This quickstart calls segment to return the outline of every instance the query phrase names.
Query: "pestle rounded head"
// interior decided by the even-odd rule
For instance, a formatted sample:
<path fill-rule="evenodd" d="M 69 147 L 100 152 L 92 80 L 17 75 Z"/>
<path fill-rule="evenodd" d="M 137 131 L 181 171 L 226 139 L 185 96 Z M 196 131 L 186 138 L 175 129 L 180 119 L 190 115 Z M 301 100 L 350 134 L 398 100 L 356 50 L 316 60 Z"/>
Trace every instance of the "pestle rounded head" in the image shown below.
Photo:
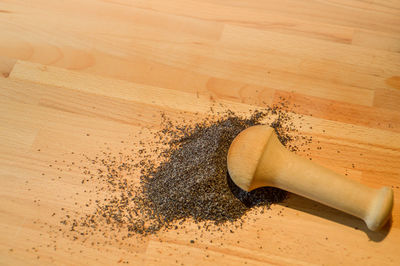
<path fill-rule="evenodd" d="M 273 128 L 263 125 L 256 125 L 248 128 L 241 132 L 233 141 L 229 149 L 227 159 L 228 172 L 232 180 L 237 186 L 246 191 L 252 190 L 253 178 L 261 157 L 264 152 L 265 147 L 270 137 L 275 133 Z"/>

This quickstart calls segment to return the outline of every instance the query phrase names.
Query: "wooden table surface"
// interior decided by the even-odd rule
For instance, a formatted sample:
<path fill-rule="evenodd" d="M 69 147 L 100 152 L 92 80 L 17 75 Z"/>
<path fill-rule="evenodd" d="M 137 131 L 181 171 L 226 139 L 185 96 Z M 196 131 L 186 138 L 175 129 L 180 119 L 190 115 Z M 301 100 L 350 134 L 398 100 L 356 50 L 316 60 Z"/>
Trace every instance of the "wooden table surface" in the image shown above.
<path fill-rule="evenodd" d="M 113 0 L 27 1 L 9 0 L 0 2 L 0 150 L 0 265 L 15 265 L 144 264 L 173 264 L 196 265 L 250 264 L 399 265 L 400 258 L 400 2 L 392 0 L 373 1 L 355 0 L 308 1 L 300 0 L 249 0 L 245 1 L 223 0 Z M 284 204 L 274 205 L 267 213 L 255 215 L 243 229 L 224 237 L 207 234 L 193 244 L 189 241 L 197 236 L 195 229 L 180 234 L 165 232 L 136 242 L 130 239 L 131 246 L 95 245 L 73 241 L 61 234 L 55 236 L 48 228 L 60 228 L 59 208 L 75 209 L 74 202 L 85 200 L 85 195 L 74 196 L 83 189 L 77 181 L 80 174 L 75 168 L 61 173 L 56 168 L 63 168 L 62 160 L 72 161 L 76 153 L 97 154 L 102 143 L 107 142 L 117 151 L 126 147 L 120 141 L 129 140 L 140 128 L 158 129 L 160 120 L 154 115 L 161 110 L 172 116 L 180 111 L 205 112 L 213 101 L 222 102 L 231 108 L 244 110 L 254 106 L 276 103 L 280 97 L 290 98 L 296 113 L 302 114 L 310 127 L 303 127 L 299 133 L 314 137 L 310 152 L 314 161 L 372 187 L 389 186 L 393 188 L 395 199 L 392 223 L 379 232 L 369 232 L 361 220 L 293 195 Z"/>

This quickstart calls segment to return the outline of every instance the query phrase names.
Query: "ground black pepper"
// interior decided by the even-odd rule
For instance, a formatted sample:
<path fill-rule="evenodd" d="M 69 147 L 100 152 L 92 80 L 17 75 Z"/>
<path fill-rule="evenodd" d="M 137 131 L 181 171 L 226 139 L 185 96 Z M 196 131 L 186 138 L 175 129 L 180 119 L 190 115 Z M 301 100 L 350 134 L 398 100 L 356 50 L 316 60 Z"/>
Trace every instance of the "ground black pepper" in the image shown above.
<path fill-rule="evenodd" d="M 232 141 L 242 130 L 254 125 L 266 123 L 275 129 L 281 143 L 294 152 L 311 141 L 311 137 L 299 136 L 293 122 L 294 115 L 290 113 L 287 103 L 283 98 L 280 104 L 260 109 L 243 114 L 237 114 L 229 110 L 217 112 L 212 108 L 207 115 L 194 114 L 194 118 L 200 121 L 173 120 L 161 112 L 161 130 L 151 133 L 152 139 L 150 144 L 140 140 L 131 150 L 115 153 L 108 147 L 95 156 L 82 155 L 87 163 L 76 166 L 82 171 L 83 177 L 79 184 L 85 187 L 84 193 L 89 194 L 89 200 L 79 207 L 84 210 L 80 212 L 64 211 L 73 215 L 61 215 L 60 224 L 67 227 L 70 238 L 84 242 L 92 236 L 100 234 L 109 241 L 120 242 L 129 237 L 155 234 L 161 230 L 179 229 L 185 227 L 185 222 L 189 220 L 198 224 L 200 229 L 209 230 L 227 225 L 241 226 L 248 211 L 255 208 L 260 208 L 262 213 L 273 203 L 283 201 L 287 195 L 285 191 L 275 188 L 260 188 L 251 192 L 246 192 L 237 187 L 228 176 L 226 162 L 227 152 Z M 121 141 L 124 145 L 129 146 L 129 141 Z M 235 232 L 229 229 L 230 234 Z"/>
<path fill-rule="evenodd" d="M 245 128 L 258 124 L 269 113 L 256 111 L 248 118 L 240 117 L 231 112 L 226 113 L 224 117 L 216 120 L 199 123 L 192 126 L 170 127 L 169 121 L 163 133 L 172 135 L 167 149 L 163 151 L 164 161 L 154 169 L 152 165 L 141 175 L 141 186 L 137 195 L 133 200 L 144 214 L 139 220 L 133 220 L 129 228 L 132 231 L 143 234 L 156 232 L 162 228 L 168 227 L 176 221 L 183 221 L 189 218 L 197 222 L 210 222 L 217 225 L 229 222 L 234 222 L 241 218 L 251 207 L 258 205 L 268 205 L 274 202 L 282 201 L 286 195 L 284 191 L 274 188 L 262 189 L 248 193 L 239 189 L 227 176 L 226 157 L 231 142 Z M 275 122 L 274 127 L 280 127 L 280 122 Z M 289 136 L 281 136 L 286 142 Z"/>

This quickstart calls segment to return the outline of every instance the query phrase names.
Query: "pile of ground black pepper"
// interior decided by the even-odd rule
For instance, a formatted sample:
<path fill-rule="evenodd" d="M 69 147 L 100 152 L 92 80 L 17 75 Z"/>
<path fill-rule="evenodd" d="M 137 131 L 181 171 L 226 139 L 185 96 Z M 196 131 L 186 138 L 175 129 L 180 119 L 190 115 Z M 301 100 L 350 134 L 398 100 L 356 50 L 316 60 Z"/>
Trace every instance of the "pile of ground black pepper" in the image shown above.
<path fill-rule="evenodd" d="M 153 139 L 149 146 L 141 141 L 136 145 L 143 146 L 132 150 L 132 154 L 120 153 L 116 155 L 109 151 L 104 151 L 94 158 L 84 155 L 91 166 L 81 168 L 84 175 L 81 183 L 88 186 L 87 193 L 96 193 L 97 199 L 91 199 L 84 205 L 93 211 L 83 214 L 68 215 L 62 219 L 61 223 L 69 227 L 71 236 L 75 239 L 101 232 L 105 237 L 116 238 L 116 232 L 123 234 L 122 239 L 136 235 L 154 234 L 161 230 L 178 229 L 188 220 L 197 223 L 207 230 L 211 226 L 232 224 L 241 225 L 247 212 L 255 207 L 260 208 L 268 208 L 273 203 L 284 201 L 287 195 L 285 191 L 275 188 L 261 188 L 250 192 L 246 192 L 237 187 L 229 178 L 226 163 L 229 146 L 235 137 L 242 131 L 251 126 L 261 124 L 268 120 L 268 124 L 274 128 L 282 144 L 295 152 L 298 148 L 293 142 L 302 139 L 304 144 L 310 140 L 297 134 L 292 115 L 288 111 L 286 102 L 271 107 L 263 108 L 240 115 L 228 110 L 221 112 L 210 111 L 207 115 L 201 117 L 201 122 L 174 121 L 161 113 L 161 130 L 151 134 Z"/>
<path fill-rule="evenodd" d="M 193 126 L 177 127 L 170 126 L 164 129 L 164 133 L 173 134 L 168 143 L 170 147 L 162 152 L 165 159 L 157 168 L 150 167 L 142 174 L 140 191 L 133 200 L 136 206 L 145 214 L 128 226 L 132 231 L 143 234 L 156 232 L 162 228 L 167 227 L 178 220 L 182 221 L 189 218 L 197 222 L 211 222 L 215 224 L 221 224 L 238 220 L 253 206 L 260 205 L 268 205 L 274 202 L 282 201 L 286 195 L 284 191 L 274 188 L 265 188 L 248 193 L 237 188 L 227 175 L 227 152 L 232 141 L 240 132 L 249 127 L 258 124 L 267 113 L 256 111 L 248 118 L 241 117 L 229 112 L 222 118 L 215 121 L 199 123 Z"/>

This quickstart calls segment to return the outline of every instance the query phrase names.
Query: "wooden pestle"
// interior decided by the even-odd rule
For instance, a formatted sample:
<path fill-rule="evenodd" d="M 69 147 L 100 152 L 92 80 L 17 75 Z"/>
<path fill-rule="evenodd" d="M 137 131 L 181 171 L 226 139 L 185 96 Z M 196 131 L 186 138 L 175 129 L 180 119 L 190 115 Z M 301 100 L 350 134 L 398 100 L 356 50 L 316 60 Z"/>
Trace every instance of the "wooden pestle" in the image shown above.
<path fill-rule="evenodd" d="M 271 186 L 280 188 L 316 201 L 363 219 L 370 230 L 378 230 L 386 223 L 390 216 L 393 205 L 393 192 L 391 188 L 385 187 L 378 189 L 371 188 L 314 163 L 309 160 L 298 156 L 284 148 L 273 129 L 268 126 L 261 125 L 251 127 L 243 131 L 235 138 L 230 147 L 227 160 L 229 174 L 236 185 L 246 191 L 250 191 L 263 186 Z"/>

